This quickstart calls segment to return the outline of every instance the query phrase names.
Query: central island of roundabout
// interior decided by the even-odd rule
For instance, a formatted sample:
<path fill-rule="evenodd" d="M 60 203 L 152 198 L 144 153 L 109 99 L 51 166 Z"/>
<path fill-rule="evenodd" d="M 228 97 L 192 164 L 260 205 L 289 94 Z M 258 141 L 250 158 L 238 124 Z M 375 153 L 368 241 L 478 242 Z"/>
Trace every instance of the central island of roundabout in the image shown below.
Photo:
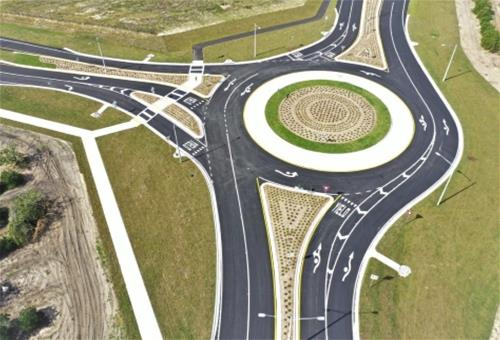
<path fill-rule="evenodd" d="M 260 147 L 279 159 L 299 167 L 326 172 L 348 172 L 365 170 L 379 166 L 397 158 L 409 145 L 414 135 L 415 125 L 410 111 L 403 101 L 391 91 L 373 81 L 354 75 L 330 71 L 305 71 L 292 73 L 275 78 L 265 83 L 255 90 L 247 101 L 244 110 L 244 124 L 251 137 Z"/>

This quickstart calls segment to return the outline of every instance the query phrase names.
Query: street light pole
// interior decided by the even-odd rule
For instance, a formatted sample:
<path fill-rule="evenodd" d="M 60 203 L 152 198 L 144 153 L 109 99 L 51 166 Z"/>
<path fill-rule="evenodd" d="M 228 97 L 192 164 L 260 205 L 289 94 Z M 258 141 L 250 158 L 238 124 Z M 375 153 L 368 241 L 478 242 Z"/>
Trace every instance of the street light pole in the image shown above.
<path fill-rule="evenodd" d="M 450 182 L 453 175 L 453 173 L 452 173 L 447 180 L 444 188 L 440 196 L 436 205 L 437 206 L 439 206 L 441 203 L 448 186 Z"/>
<path fill-rule="evenodd" d="M 257 50 L 257 29 L 261 28 L 255 23 L 254 24 L 254 50 L 253 57 L 256 58 Z"/>
<path fill-rule="evenodd" d="M 98 37 L 96 37 L 96 42 L 102 59 L 102 63 L 104 68 L 104 72 L 107 73 L 106 66 L 102 51 L 99 41 Z"/>
<path fill-rule="evenodd" d="M 444 82 L 446 79 L 448 72 L 450 68 L 456 51 L 458 44 L 456 44 L 453 50 L 450 60 L 448 64 L 444 75 L 442 81 Z"/>

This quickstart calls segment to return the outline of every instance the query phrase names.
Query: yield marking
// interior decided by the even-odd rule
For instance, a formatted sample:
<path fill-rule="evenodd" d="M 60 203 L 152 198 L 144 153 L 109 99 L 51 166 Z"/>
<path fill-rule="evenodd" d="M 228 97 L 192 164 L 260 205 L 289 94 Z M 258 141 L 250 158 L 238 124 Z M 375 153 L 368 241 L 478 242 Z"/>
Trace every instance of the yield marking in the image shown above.
<path fill-rule="evenodd" d="M 449 126 L 447 124 L 446 120 L 444 118 L 442 121 L 444 126 L 443 127 L 444 130 L 447 137 L 449 134 L 450 129 Z"/>
<path fill-rule="evenodd" d="M 88 80 L 91 78 L 88 76 L 83 76 L 79 77 L 77 76 L 73 76 L 73 78 L 77 80 L 84 81 Z"/>
<path fill-rule="evenodd" d="M 252 88 L 252 87 L 254 83 L 250 83 L 244 90 L 244 91 L 241 92 L 240 96 L 244 96 L 246 94 L 251 92 Z"/>
<path fill-rule="evenodd" d="M 236 78 L 232 80 L 228 83 L 228 85 L 224 88 L 224 92 L 227 92 L 231 86 L 235 84 L 237 80 Z"/>
<path fill-rule="evenodd" d="M 375 73 L 362 70 L 359 72 L 363 73 L 368 76 L 372 76 L 376 77 L 381 78 L 381 76 Z"/>
<path fill-rule="evenodd" d="M 315 265 L 313 269 L 313 273 L 314 275 L 316 271 L 320 264 L 321 260 L 321 256 L 322 244 L 320 243 L 318 247 L 313 253 L 314 260 L 313 260 Z"/>
<path fill-rule="evenodd" d="M 380 194 L 385 196 L 386 195 L 389 193 L 385 191 L 384 192 L 383 187 L 379 187 L 378 190 Z"/>
<path fill-rule="evenodd" d="M 354 250 L 349 256 L 348 262 L 348 266 L 344 267 L 343 270 L 345 274 L 344 275 L 342 278 L 342 282 L 344 282 L 348 275 L 350 274 L 351 270 L 351 264 L 354 257 Z"/>
<path fill-rule="evenodd" d="M 298 175 L 298 173 L 296 172 L 288 172 L 290 171 L 283 172 L 279 170 L 275 169 L 275 173 L 276 172 L 284 176 L 291 178 L 297 177 Z"/>
<path fill-rule="evenodd" d="M 366 215 L 368 212 L 369 211 L 365 211 L 361 210 L 359 206 L 356 208 L 356 210 L 357 212 L 362 215 Z"/>
<path fill-rule="evenodd" d="M 64 85 L 67 89 L 68 91 L 72 91 L 73 89 L 73 87 L 69 85 L 65 84 Z"/>
<path fill-rule="evenodd" d="M 424 131 L 425 132 L 427 128 L 427 122 L 426 122 L 424 117 L 422 114 L 419 119 L 419 123 L 421 124 Z"/>

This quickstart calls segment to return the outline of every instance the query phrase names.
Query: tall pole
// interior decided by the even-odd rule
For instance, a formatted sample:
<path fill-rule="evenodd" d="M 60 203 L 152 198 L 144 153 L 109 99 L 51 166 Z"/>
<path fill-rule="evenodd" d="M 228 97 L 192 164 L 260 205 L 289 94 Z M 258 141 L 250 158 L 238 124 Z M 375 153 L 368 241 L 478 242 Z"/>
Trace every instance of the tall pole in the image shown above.
<path fill-rule="evenodd" d="M 449 177 L 441 194 L 436 205 L 437 206 L 439 206 L 441 203 L 448 186 L 450 182 L 453 175 L 453 172 Z"/>
<path fill-rule="evenodd" d="M 446 80 L 448 72 L 450 68 L 456 51 L 458 44 L 456 44 L 454 48 L 449 62 L 444 75 L 442 81 L 444 82 Z"/>
<path fill-rule="evenodd" d="M 176 131 L 176 126 L 177 125 L 173 124 L 173 128 L 174 132 L 175 141 L 177 148 L 177 152 L 179 160 L 179 163 L 183 162 L 182 161 L 181 151 L 179 145 L 178 139 Z"/>
<path fill-rule="evenodd" d="M 259 28 L 255 22 L 254 24 L 254 50 L 253 57 L 256 58 L 257 50 L 257 29 Z"/>
<path fill-rule="evenodd" d="M 104 68 L 104 72 L 107 73 L 106 66 L 102 51 L 99 41 L 98 37 L 96 37 L 96 42 L 102 59 L 102 63 Z"/>

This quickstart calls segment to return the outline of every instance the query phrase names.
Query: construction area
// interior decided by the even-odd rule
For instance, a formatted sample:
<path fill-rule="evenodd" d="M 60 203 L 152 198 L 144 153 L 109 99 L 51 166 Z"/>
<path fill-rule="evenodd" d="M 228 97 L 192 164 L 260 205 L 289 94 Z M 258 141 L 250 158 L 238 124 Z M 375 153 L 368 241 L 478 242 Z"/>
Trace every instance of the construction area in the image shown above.
<path fill-rule="evenodd" d="M 0 258 L 0 281 L 2 288 L 0 295 L 0 314 L 6 314 L 12 319 L 17 319 L 23 309 L 31 306 L 43 314 L 46 321 L 43 326 L 27 336 L 35 338 L 88 339 L 107 339 L 121 336 L 117 323 L 117 303 L 111 285 L 103 268 L 99 247 L 98 234 L 87 192 L 74 152 L 67 142 L 40 134 L 3 125 L 0 136 L 0 150 L 10 147 L 23 156 L 25 163 L 15 169 L 24 177 L 24 184 L 0 194 L 0 207 L 10 209 L 10 225 L 15 219 L 16 212 L 13 208 L 17 199 L 25 193 L 36 192 L 43 196 L 45 209 L 44 216 L 36 221 L 34 231 L 23 245 Z M 9 226 L 0 227 L 0 237 L 5 238 L 13 233 Z M 3 165 L 0 170 L 5 172 L 7 166 Z"/>

